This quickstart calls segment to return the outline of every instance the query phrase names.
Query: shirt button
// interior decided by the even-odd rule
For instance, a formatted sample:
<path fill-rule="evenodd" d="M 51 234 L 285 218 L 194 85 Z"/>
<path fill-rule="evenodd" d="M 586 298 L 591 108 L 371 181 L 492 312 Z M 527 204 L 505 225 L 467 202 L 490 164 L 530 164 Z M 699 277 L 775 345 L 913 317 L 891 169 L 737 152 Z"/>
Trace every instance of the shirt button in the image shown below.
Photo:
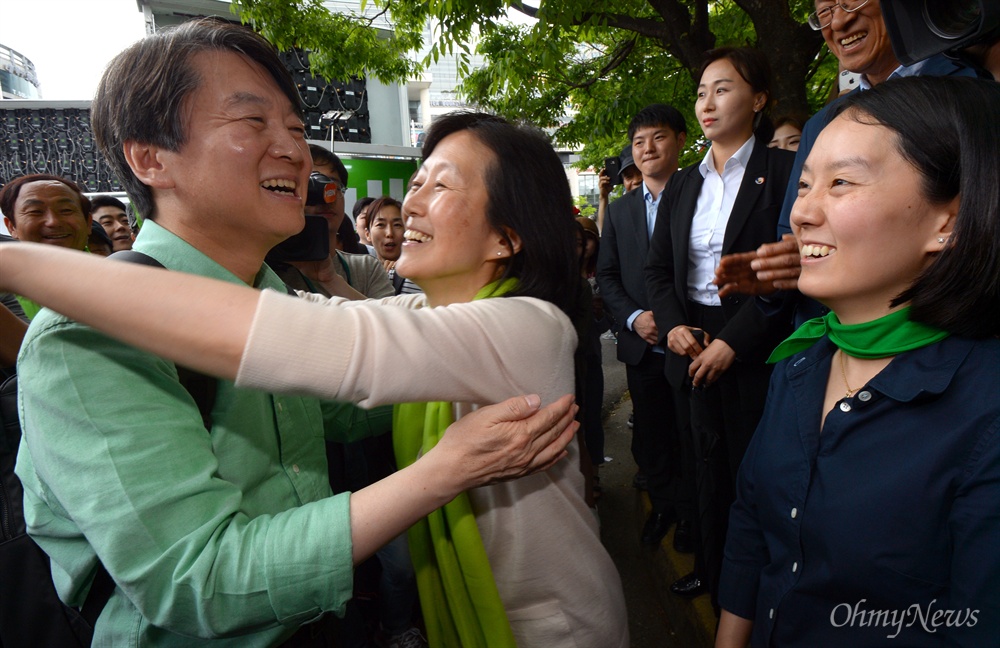
<path fill-rule="evenodd" d="M 863 391 L 858 394 L 858 399 L 863 402 L 866 402 L 870 400 L 872 396 L 870 392 L 866 391 Z"/>
<path fill-rule="evenodd" d="M 772 619 L 774 618 L 774 610 L 772 607 L 769 612 L 769 618 Z"/>
<path fill-rule="evenodd" d="M 797 562 L 794 562 L 792 566 L 792 571 L 793 573 L 797 572 L 797 566 L 798 566 Z"/>
<path fill-rule="evenodd" d="M 294 473 L 299 474 L 300 470 L 300 469 L 297 464 L 293 464 L 292 469 Z"/>
<path fill-rule="evenodd" d="M 793 519 L 797 517 L 797 508 L 792 508 L 790 514 L 791 518 L 793 518 Z"/>
<path fill-rule="evenodd" d="M 852 408 L 850 404 L 845 401 L 841 402 L 839 407 L 842 412 L 850 412 Z"/>
<path fill-rule="evenodd" d="M 283 412 L 283 405 L 281 402 L 277 402 L 279 403 L 276 403 L 276 408 L 279 414 Z"/>

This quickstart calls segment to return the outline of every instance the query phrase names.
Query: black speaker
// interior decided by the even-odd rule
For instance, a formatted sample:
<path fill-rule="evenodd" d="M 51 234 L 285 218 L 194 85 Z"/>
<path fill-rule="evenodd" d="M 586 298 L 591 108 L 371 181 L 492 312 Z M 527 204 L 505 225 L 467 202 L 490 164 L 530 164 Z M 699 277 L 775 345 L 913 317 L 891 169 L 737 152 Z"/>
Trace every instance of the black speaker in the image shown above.
<path fill-rule="evenodd" d="M 898 60 L 905 65 L 910 65 L 944 51 L 960 48 L 971 44 L 1000 27 L 1000 0 L 881 0 L 881 8 L 893 48 Z"/>

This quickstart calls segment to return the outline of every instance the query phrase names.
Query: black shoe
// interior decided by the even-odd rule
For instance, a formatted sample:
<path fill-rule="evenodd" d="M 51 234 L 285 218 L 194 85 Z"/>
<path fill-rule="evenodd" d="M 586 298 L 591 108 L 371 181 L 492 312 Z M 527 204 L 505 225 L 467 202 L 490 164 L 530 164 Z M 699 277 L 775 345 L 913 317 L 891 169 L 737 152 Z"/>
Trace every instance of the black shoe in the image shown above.
<path fill-rule="evenodd" d="M 640 472 L 637 472 L 634 478 L 632 483 L 632 487 L 638 490 L 646 491 L 648 486 L 648 481 L 647 476 Z"/>
<path fill-rule="evenodd" d="M 671 513 L 662 513 L 652 512 L 646 522 L 642 530 L 641 541 L 642 545 L 655 546 L 659 545 L 668 532 L 675 519 L 675 515 Z"/>
<path fill-rule="evenodd" d="M 630 415 L 627 422 L 627 426 L 630 430 L 634 428 L 634 412 L 630 414 Z"/>
<path fill-rule="evenodd" d="M 693 572 L 672 583 L 669 588 L 673 594 L 686 598 L 694 598 L 702 594 L 707 593 L 708 588 Z"/>
<path fill-rule="evenodd" d="M 693 553 L 694 549 L 693 545 L 692 536 L 691 522 L 688 520 L 678 520 L 674 534 L 673 541 L 673 547 L 676 552 L 687 554 Z"/>

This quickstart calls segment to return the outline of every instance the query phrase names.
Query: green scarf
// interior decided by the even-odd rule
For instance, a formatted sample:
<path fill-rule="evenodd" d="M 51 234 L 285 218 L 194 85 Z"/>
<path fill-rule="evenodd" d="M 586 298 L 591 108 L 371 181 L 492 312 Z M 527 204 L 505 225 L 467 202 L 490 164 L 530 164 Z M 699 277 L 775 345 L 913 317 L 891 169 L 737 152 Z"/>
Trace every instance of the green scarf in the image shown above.
<path fill-rule="evenodd" d="M 949 333 L 908 319 L 911 307 L 907 306 L 875 320 L 859 324 L 847 325 L 841 323 L 834 312 L 829 312 L 823 317 L 812 319 L 805 322 L 773 351 L 766 362 L 776 363 L 811 346 L 825 335 L 842 351 L 849 356 L 868 359 L 889 357 L 907 351 L 930 345 L 948 337 Z"/>
<path fill-rule="evenodd" d="M 516 643 L 500 597 L 467 493 L 461 493 L 453 500 L 416 523 L 407 533 L 429 645 L 444 648 L 516 648 Z M 395 405 L 393 425 L 393 441 L 397 465 L 401 469 L 415 462 L 420 454 L 434 447 L 454 420 L 452 402 L 433 402 Z M 474 300 L 502 296 L 518 286 L 516 278 L 488 284 L 475 295 Z"/>

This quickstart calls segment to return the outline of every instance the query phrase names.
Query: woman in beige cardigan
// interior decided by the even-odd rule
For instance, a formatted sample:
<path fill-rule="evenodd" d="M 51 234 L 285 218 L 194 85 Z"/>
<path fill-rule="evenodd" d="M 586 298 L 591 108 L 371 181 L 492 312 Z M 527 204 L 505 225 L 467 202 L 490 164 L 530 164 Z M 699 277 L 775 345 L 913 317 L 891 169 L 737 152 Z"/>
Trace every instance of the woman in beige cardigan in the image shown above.
<path fill-rule="evenodd" d="M 2 267 L 5 287 L 27 295 L 133 344 L 202 371 L 236 379 L 238 385 L 277 391 L 303 392 L 367 405 L 436 400 L 452 401 L 456 419 L 480 405 L 524 393 L 538 393 L 544 405 L 573 390 L 573 351 L 577 342 L 569 317 L 577 286 L 571 199 L 559 159 L 542 135 L 487 115 L 464 112 L 437 120 L 428 136 L 422 166 L 413 179 L 403 207 L 407 228 L 399 270 L 419 284 L 426 293 L 366 302 L 293 298 L 125 264 L 93 266 L 82 260 L 31 249 L 18 249 Z M 569 457 L 544 472 L 467 492 L 512 640 L 519 646 L 615 648 L 629 645 L 626 616 L 619 575 L 599 539 L 596 520 L 585 502 L 577 441 L 569 446 Z M 144 287 L 112 301 L 76 298 L 82 286 L 53 287 L 36 273 L 7 272 L 9 267 L 27 265 L 77 278 L 114 273 L 131 285 Z M 333 330 L 344 343 L 303 351 L 302 339 L 316 339 L 316 330 Z M 487 645 L 499 645 L 496 627 L 487 621 L 481 630 Z M 441 605 L 421 591 L 423 610 Z M 158 295 L 154 303 L 145 303 L 144 295 Z"/>

